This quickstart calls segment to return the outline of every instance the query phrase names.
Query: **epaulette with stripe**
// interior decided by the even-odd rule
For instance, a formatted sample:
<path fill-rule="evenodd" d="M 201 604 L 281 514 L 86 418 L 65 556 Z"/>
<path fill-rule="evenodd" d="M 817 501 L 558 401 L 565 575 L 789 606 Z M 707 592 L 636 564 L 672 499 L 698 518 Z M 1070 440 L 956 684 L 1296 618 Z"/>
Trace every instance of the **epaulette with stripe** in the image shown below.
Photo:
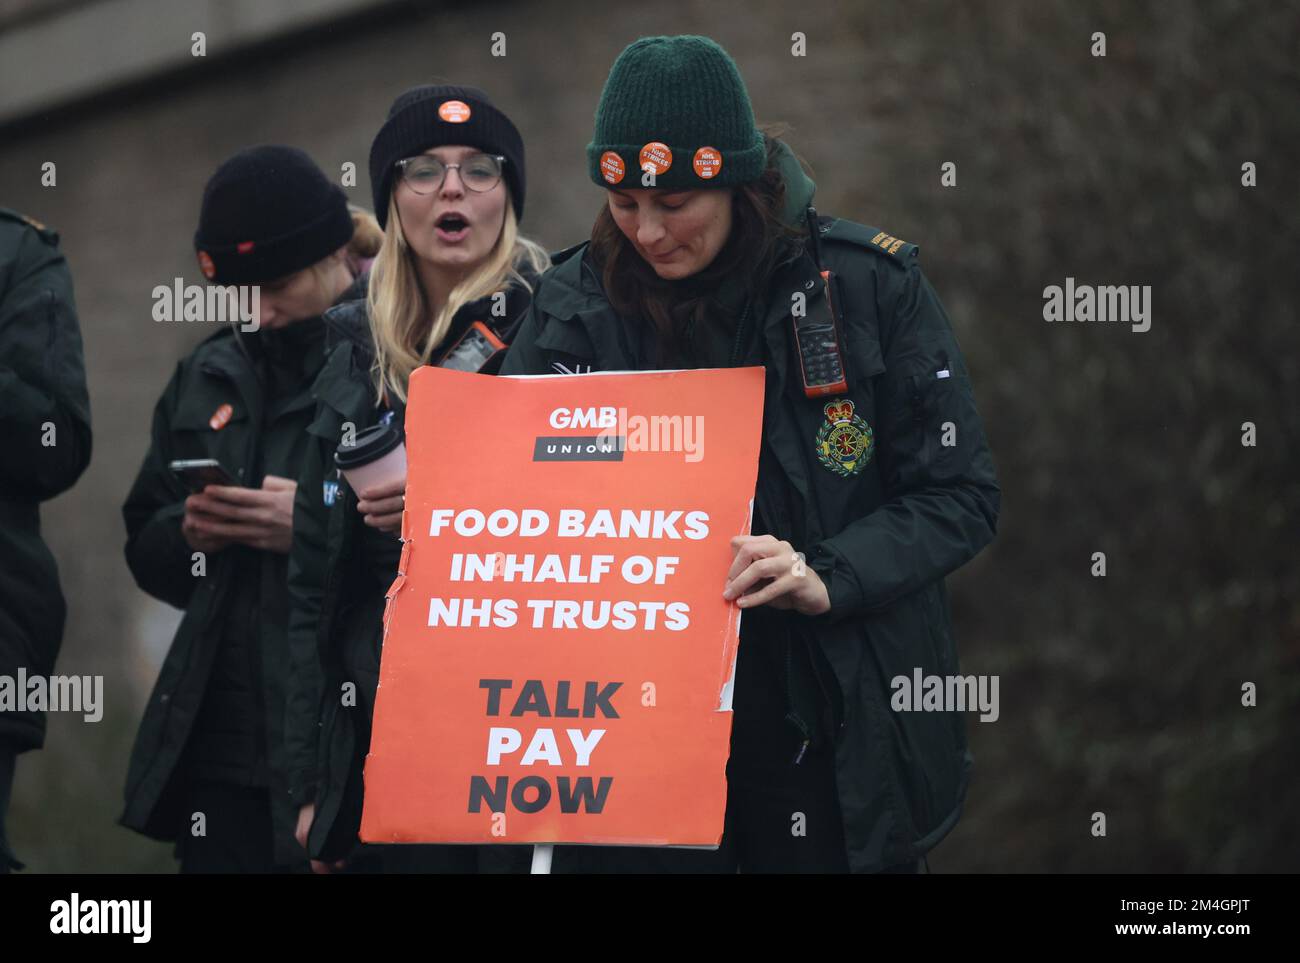
<path fill-rule="evenodd" d="M 843 241 L 865 247 L 877 253 L 891 258 L 904 266 L 909 266 L 918 262 L 919 249 L 917 245 L 904 241 L 878 228 L 842 219 L 836 219 L 828 224 L 822 236 L 826 241 Z"/>
<path fill-rule="evenodd" d="M 0 218 L 19 222 L 35 230 L 44 241 L 52 245 L 58 245 L 59 237 L 57 232 L 48 227 L 43 223 L 29 216 L 7 208 L 0 207 Z"/>

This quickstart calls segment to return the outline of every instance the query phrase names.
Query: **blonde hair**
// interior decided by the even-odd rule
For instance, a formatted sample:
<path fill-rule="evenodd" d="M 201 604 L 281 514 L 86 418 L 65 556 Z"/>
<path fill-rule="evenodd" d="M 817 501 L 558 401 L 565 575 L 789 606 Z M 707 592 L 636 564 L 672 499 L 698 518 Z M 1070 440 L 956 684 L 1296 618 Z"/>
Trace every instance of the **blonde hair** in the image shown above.
<path fill-rule="evenodd" d="M 349 241 L 341 250 L 344 262 L 353 279 L 362 273 L 366 260 L 376 257 L 384 239 L 384 233 L 377 220 L 369 211 L 349 203 L 348 208 L 353 224 L 353 233 Z M 323 291 L 328 289 L 333 279 L 335 255 L 331 254 L 309 266 L 306 270 L 310 271 L 317 289 Z"/>
<path fill-rule="evenodd" d="M 371 258 L 377 255 L 384 239 L 384 232 L 374 215 L 370 212 L 358 206 L 349 203 L 348 208 L 354 227 L 354 233 L 347 246 L 348 254 L 360 258 Z"/>
<path fill-rule="evenodd" d="M 532 290 L 525 273 L 539 274 L 550 266 L 549 254 L 539 244 L 519 234 L 516 216 L 506 187 L 505 217 L 499 238 L 482 264 L 457 283 L 429 326 L 427 298 L 420 285 L 413 261 L 415 255 L 404 237 L 395 199 L 390 195 L 387 227 L 372 268 L 367 299 L 368 313 L 375 354 L 372 370 L 377 399 L 383 400 L 389 392 L 406 402 L 408 378 L 417 367 L 427 363 L 449 330 L 454 316 L 463 306 L 501 290 L 512 281 Z"/>

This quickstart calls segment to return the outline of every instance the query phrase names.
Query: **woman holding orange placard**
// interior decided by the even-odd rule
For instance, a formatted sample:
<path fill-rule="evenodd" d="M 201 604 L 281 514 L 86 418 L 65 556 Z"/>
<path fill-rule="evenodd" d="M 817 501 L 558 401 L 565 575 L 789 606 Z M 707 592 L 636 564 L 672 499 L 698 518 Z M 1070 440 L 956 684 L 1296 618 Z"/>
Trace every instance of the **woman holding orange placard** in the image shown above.
<path fill-rule="evenodd" d="M 314 390 L 318 402 L 295 505 L 294 543 L 290 563 L 290 653 L 297 671 L 286 720 L 291 769 L 290 794 L 299 808 L 298 835 L 319 870 L 371 868 L 386 871 L 474 872 L 479 855 L 474 847 L 396 846 L 368 849 L 358 842 L 362 795 L 362 766 L 368 747 L 379 668 L 385 595 L 397 574 L 406 477 L 403 436 L 408 380 L 415 368 L 429 364 L 488 374 L 496 372 L 530 302 L 532 282 L 549 263 L 546 251 L 518 231 L 525 197 L 524 146 L 517 128 L 481 89 L 450 84 L 412 87 L 395 100 L 371 147 L 370 170 L 376 213 L 384 230 L 367 297 L 340 306 L 326 315 L 334 346 Z"/>
<path fill-rule="evenodd" d="M 581 847 L 557 848 L 555 871 L 912 872 L 959 819 L 971 766 L 963 718 L 955 712 L 894 711 L 890 680 L 958 671 L 944 577 L 979 553 L 995 534 L 1000 494 L 964 363 L 948 317 L 918 264 L 916 247 L 871 227 L 817 214 L 809 207 L 814 186 L 782 139 L 756 127 L 746 88 L 731 57 L 707 37 L 643 37 L 621 52 L 604 87 L 587 156 L 589 175 L 606 193 L 589 241 L 558 254 L 504 363 L 503 374 L 765 365 L 767 374 L 762 448 L 751 533 L 735 537 L 731 570 L 718 573 L 718 591 L 744 609 L 736 681 L 725 831 L 717 852 Z"/>

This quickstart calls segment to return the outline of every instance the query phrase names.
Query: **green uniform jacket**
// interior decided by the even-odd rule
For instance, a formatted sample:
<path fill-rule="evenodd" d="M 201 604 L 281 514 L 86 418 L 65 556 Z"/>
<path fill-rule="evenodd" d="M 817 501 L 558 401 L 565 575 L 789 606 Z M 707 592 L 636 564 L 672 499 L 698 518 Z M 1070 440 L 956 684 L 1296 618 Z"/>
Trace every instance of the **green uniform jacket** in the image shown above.
<path fill-rule="evenodd" d="M 358 843 L 362 799 L 361 768 L 370 743 L 370 726 L 379 669 L 385 594 L 395 576 L 400 540 L 368 529 L 356 507 L 358 499 L 334 466 L 333 455 L 349 422 L 359 432 L 377 423 L 383 413 L 376 403 L 371 373 L 373 350 L 364 301 L 337 306 L 325 315 L 332 344 L 326 364 L 313 388 L 316 415 L 306 430 L 311 440 L 299 474 L 289 572 L 290 605 L 289 642 L 293 670 L 285 720 L 289 760 L 289 789 L 296 806 L 315 801 L 316 811 L 307 846 L 313 859 L 346 858 Z M 490 299 L 472 302 L 458 311 L 443 344 L 450 344 L 474 320 L 485 321 L 508 344 L 525 315 L 530 295 L 521 285 L 508 288 L 504 318 L 494 319 Z M 377 571 L 360 544 L 367 538 L 371 547 L 384 538 L 392 538 L 392 570 Z"/>
<path fill-rule="evenodd" d="M 972 767 L 963 715 L 944 712 L 896 712 L 891 709 L 891 678 L 959 673 L 944 577 L 976 555 L 995 535 L 1000 496 L 991 457 L 972 395 L 970 378 L 948 318 L 917 262 L 916 249 L 867 226 L 826 217 L 819 225 L 823 263 L 843 281 L 843 337 L 850 401 L 873 432 L 874 455 L 859 472 L 844 476 L 821 463 L 816 445 L 828 400 L 805 397 L 793 335 L 792 294 L 804 293 L 810 314 L 822 307 L 823 286 L 810 254 L 801 251 L 777 271 L 764 292 L 760 334 L 745 364 L 766 365 L 763 438 L 755 502 L 770 531 L 802 551 L 828 586 L 831 610 L 818 618 L 794 615 L 799 631 L 819 645 L 840 686 L 833 719 L 836 772 L 849 864 L 858 873 L 914 861 L 950 831 L 960 816 Z M 620 325 L 583 244 L 562 253 L 539 284 L 528 316 L 502 368 L 502 375 L 555 373 L 557 363 L 569 370 L 636 370 Z M 811 198 L 812 185 L 793 163 L 786 163 L 788 222 Z M 752 632 L 777 615 L 760 609 L 747 612 L 741 626 Z M 955 425 L 955 445 L 941 444 L 945 424 Z"/>
<path fill-rule="evenodd" d="M 297 813 L 289 798 L 282 726 L 289 665 L 286 642 L 288 616 L 286 555 L 232 547 L 206 555 L 204 574 L 197 574 L 196 560 L 180 529 L 188 490 L 167 467 L 173 459 L 215 458 L 244 485 L 259 488 L 266 473 L 295 478 L 306 447 L 306 430 L 316 411 L 310 388 L 325 356 L 318 341 L 313 361 L 305 358 L 301 387 L 268 410 L 257 365 L 233 328 L 222 328 L 180 362 L 154 410 L 151 445 L 122 510 L 128 533 L 125 555 L 139 588 L 185 612 L 144 712 L 129 763 L 121 824 L 159 840 L 173 840 L 185 822 L 181 760 L 205 694 L 239 576 L 257 580 L 257 626 L 276 862 L 287 865 L 304 859 L 294 837 Z M 214 413 L 228 403 L 233 410 L 227 423 L 213 422 Z M 365 289 L 360 278 L 343 297 L 354 298 Z M 238 566 L 258 565 L 255 575 L 238 571 Z M 264 441 L 273 434 L 283 442 L 269 447 Z"/>
<path fill-rule="evenodd" d="M 39 504 L 69 489 L 87 467 L 91 456 L 91 425 L 82 344 L 68 266 L 58 247 L 58 234 L 0 207 L 0 434 L 5 448 L 0 460 L 0 675 L 15 679 L 20 666 L 31 677 L 52 674 L 62 639 L 66 611 L 55 560 L 40 537 Z M 43 712 L 0 711 L 0 744 L 14 752 L 43 746 L 46 724 Z"/>

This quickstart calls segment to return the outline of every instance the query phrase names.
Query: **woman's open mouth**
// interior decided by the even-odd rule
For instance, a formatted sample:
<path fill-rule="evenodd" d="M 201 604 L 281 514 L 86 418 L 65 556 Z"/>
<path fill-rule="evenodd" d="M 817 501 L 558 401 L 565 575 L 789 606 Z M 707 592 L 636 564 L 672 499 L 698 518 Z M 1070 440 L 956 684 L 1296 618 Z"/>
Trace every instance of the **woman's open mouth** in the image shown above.
<path fill-rule="evenodd" d="M 457 243 L 465 239 L 470 228 L 468 222 L 462 214 L 450 212 L 439 217 L 435 223 L 435 233 L 440 240 L 447 243 Z"/>

